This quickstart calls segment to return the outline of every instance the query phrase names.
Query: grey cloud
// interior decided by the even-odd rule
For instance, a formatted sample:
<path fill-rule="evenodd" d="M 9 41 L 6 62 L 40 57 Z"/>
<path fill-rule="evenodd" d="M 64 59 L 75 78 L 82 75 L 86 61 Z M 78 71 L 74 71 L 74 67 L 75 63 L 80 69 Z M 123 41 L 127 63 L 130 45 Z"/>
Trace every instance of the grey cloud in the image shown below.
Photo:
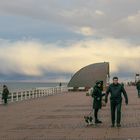
<path fill-rule="evenodd" d="M 41 1 L 33 0 L 12 0 L 14 1 L 10 2 L 7 0 L 3 1 L 1 0 L 0 3 L 0 11 L 1 15 L 5 15 L 5 14 L 9 15 L 22 16 L 29 18 L 36 19 L 35 23 L 41 24 L 36 20 L 38 19 L 44 22 L 44 23 L 49 21 L 49 22 L 57 24 L 59 29 L 59 25 L 64 25 L 68 29 L 70 29 L 70 30 L 66 32 L 72 32 L 71 28 L 72 29 L 75 30 L 75 27 L 80 28 L 87 26 L 88 26 L 94 30 L 96 30 L 96 34 L 93 36 L 100 37 L 105 37 L 110 36 L 108 37 L 126 38 L 131 40 L 131 37 L 135 36 L 139 36 L 140 34 L 138 31 L 139 30 L 139 26 L 135 26 L 140 24 L 137 20 L 135 25 L 132 24 L 131 26 L 129 22 L 122 22 L 122 19 L 124 19 L 132 15 L 136 15 L 139 10 L 140 5 L 140 1 L 136 0 L 116 0 L 81 0 L 70 0 L 72 1 L 64 0 L 39 0 Z M 135 28 L 131 28 L 134 26 L 136 27 Z"/>

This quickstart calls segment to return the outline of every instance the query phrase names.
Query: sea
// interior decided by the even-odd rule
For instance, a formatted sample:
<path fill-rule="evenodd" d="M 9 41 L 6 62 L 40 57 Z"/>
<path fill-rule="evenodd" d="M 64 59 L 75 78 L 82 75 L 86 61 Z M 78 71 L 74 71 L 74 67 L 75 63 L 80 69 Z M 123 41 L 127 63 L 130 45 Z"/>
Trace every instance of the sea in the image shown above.
<path fill-rule="evenodd" d="M 49 87 L 47 88 L 51 87 L 55 87 L 59 86 L 59 83 L 52 83 L 46 82 L 48 83 L 42 82 L 0 82 L 0 93 L 2 90 L 3 85 L 7 85 L 8 88 L 10 92 L 22 91 L 27 90 L 32 90 L 38 88 L 44 88 L 42 87 L 46 88 Z M 62 83 L 61 82 L 62 86 L 67 86 L 67 83 Z"/>

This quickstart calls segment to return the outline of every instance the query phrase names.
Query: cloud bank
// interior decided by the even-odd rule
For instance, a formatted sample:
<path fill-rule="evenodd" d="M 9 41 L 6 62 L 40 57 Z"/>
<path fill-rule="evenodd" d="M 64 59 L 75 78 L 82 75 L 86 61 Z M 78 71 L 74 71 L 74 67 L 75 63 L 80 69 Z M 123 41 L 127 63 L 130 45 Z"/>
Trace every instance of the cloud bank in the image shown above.
<path fill-rule="evenodd" d="M 68 42 L 62 45 L 61 43 L 57 43 L 51 44 L 47 43 L 43 43 L 34 40 L 30 41 L 24 41 L 10 42 L 6 40 L 1 40 L 0 43 L 0 57 L 0 74 L 10 75 L 15 74 L 20 74 L 28 76 L 43 77 L 44 75 L 47 80 L 47 73 L 53 72 L 58 74 L 61 73 L 69 73 L 74 74 L 78 70 L 83 67 L 89 64 L 100 62 L 110 62 L 110 67 L 111 73 L 120 73 L 120 69 L 122 73 L 132 73 L 139 72 L 140 67 L 139 63 L 140 57 L 140 46 L 132 46 L 127 42 L 123 40 L 119 40 L 111 38 L 107 38 L 100 40 L 86 40 L 74 42 Z"/>

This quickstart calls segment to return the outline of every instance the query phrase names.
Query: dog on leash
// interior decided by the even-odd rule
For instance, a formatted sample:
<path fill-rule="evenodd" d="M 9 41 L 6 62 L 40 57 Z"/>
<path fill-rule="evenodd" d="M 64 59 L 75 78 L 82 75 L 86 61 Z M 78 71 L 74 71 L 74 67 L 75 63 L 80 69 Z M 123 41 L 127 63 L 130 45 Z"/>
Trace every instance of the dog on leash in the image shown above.
<path fill-rule="evenodd" d="M 87 126 L 92 125 L 93 125 L 93 118 L 90 116 L 84 116 L 85 121 L 87 125 Z"/>

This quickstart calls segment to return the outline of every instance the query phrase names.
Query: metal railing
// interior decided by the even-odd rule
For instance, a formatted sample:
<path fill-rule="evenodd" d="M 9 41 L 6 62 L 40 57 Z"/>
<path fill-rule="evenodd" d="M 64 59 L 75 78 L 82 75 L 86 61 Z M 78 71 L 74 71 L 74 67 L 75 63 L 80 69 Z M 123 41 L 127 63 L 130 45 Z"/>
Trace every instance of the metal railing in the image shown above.
<path fill-rule="evenodd" d="M 10 92 L 8 96 L 8 102 L 16 102 L 26 100 L 33 99 L 45 96 L 50 96 L 58 94 L 67 93 L 68 89 L 67 87 L 63 86 L 59 87 L 55 87 L 43 88 L 39 88 L 32 90 L 20 91 L 14 92 Z M 2 100 L 2 96 L 0 93 L 0 104 L 4 103 L 3 102 Z"/>

